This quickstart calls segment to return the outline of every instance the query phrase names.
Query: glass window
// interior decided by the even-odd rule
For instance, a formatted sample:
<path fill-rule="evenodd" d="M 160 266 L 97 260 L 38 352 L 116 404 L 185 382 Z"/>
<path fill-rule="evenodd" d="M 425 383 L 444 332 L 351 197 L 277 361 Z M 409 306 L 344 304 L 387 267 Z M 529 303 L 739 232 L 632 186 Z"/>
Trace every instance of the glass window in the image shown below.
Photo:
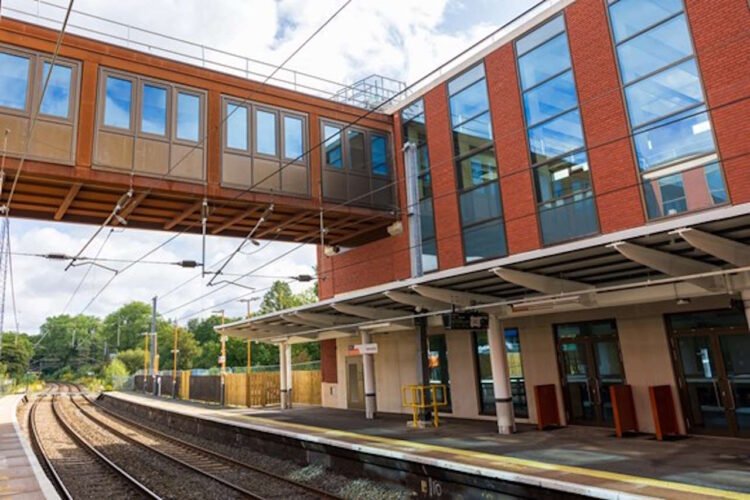
<path fill-rule="evenodd" d="M 507 328 L 504 332 L 505 336 L 506 354 L 508 362 L 512 401 L 514 413 L 516 417 L 524 418 L 528 417 L 528 409 L 523 371 L 518 328 Z M 475 343 L 477 367 L 479 382 L 481 409 L 482 414 L 495 414 L 496 410 L 490 352 L 487 331 L 473 331 Z"/>
<path fill-rule="evenodd" d="M 620 42 L 638 33 L 683 10 L 682 0 L 620 0 L 610 6 L 613 30 L 616 41 Z"/>
<path fill-rule="evenodd" d="M 73 70 L 71 67 L 56 64 L 52 70 L 48 85 L 42 100 L 40 111 L 43 115 L 48 115 L 66 119 L 69 117 L 71 92 Z M 45 62 L 43 68 L 43 82 L 45 81 L 50 70 L 51 64 Z"/>
<path fill-rule="evenodd" d="M 463 159 L 459 163 L 459 185 L 461 189 L 468 189 L 485 183 L 497 179 L 497 166 L 495 157 L 494 148 L 491 148 L 468 158 Z"/>
<path fill-rule="evenodd" d="M 489 109 L 489 104 L 485 80 L 483 79 L 454 95 L 450 99 L 451 119 L 454 127 L 477 115 L 486 111 Z"/>
<path fill-rule="evenodd" d="M 386 137 L 374 134 L 370 134 L 370 145 L 371 165 L 372 173 L 376 175 L 387 176 L 389 171 L 387 157 L 387 141 Z"/>
<path fill-rule="evenodd" d="M 117 128 L 130 129 L 131 110 L 132 100 L 132 81 L 111 76 L 106 78 L 104 125 Z"/>
<path fill-rule="evenodd" d="M 574 108 L 578 106 L 575 83 L 574 84 L 572 69 L 563 74 L 523 94 L 524 109 L 528 127 Z"/>
<path fill-rule="evenodd" d="M 632 127 L 637 127 L 643 124 L 678 112 L 702 103 L 703 97 L 701 85 L 695 60 L 690 60 L 627 87 L 625 91 Z"/>
<path fill-rule="evenodd" d="M 500 256 L 506 254 L 506 249 L 504 229 L 504 225 L 502 219 L 496 219 L 482 224 L 463 229 L 463 238 L 465 257 L 466 262 L 471 262 Z"/>
<path fill-rule="evenodd" d="M 568 196 L 574 193 L 591 189 L 590 173 L 586 153 L 583 152 L 565 157 L 534 169 L 537 191 L 537 201 L 546 202 L 551 200 Z"/>
<path fill-rule="evenodd" d="M 728 198 L 725 187 L 720 167 L 718 163 L 713 163 L 705 167 L 704 171 L 706 182 L 713 204 L 722 204 L 728 202 Z"/>
<path fill-rule="evenodd" d="M 431 176 L 429 172 L 426 173 L 418 177 L 418 191 L 420 200 L 427 198 L 432 196 L 431 181 Z"/>
<path fill-rule="evenodd" d="M 522 55 L 557 35 L 565 30 L 564 20 L 562 16 L 559 16 L 548 22 L 542 26 L 534 29 L 533 31 L 519 39 L 516 43 L 516 49 L 519 55 Z"/>
<path fill-rule="evenodd" d="M 669 117 L 661 121 L 646 126 L 645 131 L 634 134 L 634 140 L 637 158 L 640 169 L 644 171 L 685 159 L 715 152 L 715 147 L 709 115 L 705 110 L 705 106 L 700 106 L 680 114 Z"/>
<path fill-rule="evenodd" d="M 143 89 L 141 123 L 141 131 L 145 133 L 153 134 L 162 136 L 166 135 L 167 111 L 167 89 L 162 87 L 148 84 L 144 84 Z"/>
<path fill-rule="evenodd" d="M 437 245 L 435 239 L 422 240 L 422 272 L 430 272 L 438 269 Z"/>
<path fill-rule="evenodd" d="M 226 110 L 227 115 L 226 122 L 226 127 L 227 133 L 226 144 L 228 148 L 246 151 L 248 150 L 248 110 L 245 106 L 227 103 Z"/>
<path fill-rule="evenodd" d="M 572 151 L 584 146 L 583 132 L 581 126 L 580 113 L 577 109 L 564 115 L 530 129 L 528 133 L 532 159 L 532 163 L 536 164 Z"/>
<path fill-rule="evenodd" d="M 711 163 L 711 164 L 660 177 L 644 180 L 644 188 L 647 208 L 649 217 L 654 218 L 676 215 L 687 211 L 708 208 L 717 204 L 724 203 L 728 200 L 718 162 Z"/>
<path fill-rule="evenodd" d="M 571 67 L 568 43 L 565 33 L 562 33 L 545 44 L 524 55 L 518 59 L 518 69 L 520 76 L 523 89 L 528 89 Z"/>
<path fill-rule="evenodd" d="M 424 122 L 416 120 L 410 121 L 405 123 L 403 132 L 404 140 L 419 146 L 426 144 L 426 128 Z M 423 119 L 423 116 L 418 117 Z"/>
<path fill-rule="evenodd" d="M 431 199 L 426 199 L 419 202 L 421 235 L 422 240 L 434 239 L 436 235 L 435 234 L 434 219 L 433 208 Z"/>
<path fill-rule="evenodd" d="M 502 214 L 499 201 L 500 200 L 499 183 L 495 182 L 490 183 L 460 194 L 461 216 L 463 225 L 469 225 L 489 219 L 500 217 Z"/>
<path fill-rule="evenodd" d="M 177 139 L 191 141 L 198 141 L 200 132 L 200 97 L 194 94 L 182 92 L 178 92 L 177 101 L 177 120 L 176 135 Z"/>
<path fill-rule="evenodd" d="M 449 82 L 448 87 L 449 94 L 453 95 L 477 81 L 485 77 L 484 64 L 479 64 L 475 66 Z"/>
<path fill-rule="evenodd" d="M 21 110 L 25 110 L 27 105 L 30 60 L 26 57 L 5 53 L 0 53 L 0 106 Z"/>
<path fill-rule="evenodd" d="M 295 160 L 303 160 L 304 129 L 303 124 L 303 120 L 300 118 L 289 116 L 284 116 L 284 154 L 285 158 Z"/>
<path fill-rule="evenodd" d="M 342 146 L 341 135 L 341 128 L 339 127 L 328 125 L 324 125 L 325 153 L 326 166 L 337 168 L 343 168 Z"/>
<path fill-rule="evenodd" d="M 349 130 L 348 133 L 349 158 L 350 168 L 354 170 L 364 171 L 366 167 L 365 140 L 365 133 L 355 130 Z"/>
<path fill-rule="evenodd" d="M 562 198 L 553 199 L 540 205 L 539 210 L 539 217 L 542 239 L 545 245 L 553 244 L 588 235 L 598 232 L 598 225 L 596 209 L 592 192 L 590 189 Z"/>
<path fill-rule="evenodd" d="M 442 411 L 451 412 L 450 385 L 450 377 L 448 363 L 448 352 L 446 338 L 444 334 L 428 336 L 428 363 L 430 384 L 446 385 L 447 394 L 439 394 L 438 397 L 447 401 L 447 406 L 443 407 Z"/>
<path fill-rule="evenodd" d="M 402 121 L 405 122 L 415 119 L 420 115 L 424 113 L 424 106 L 423 101 L 424 100 L 420 99 L 415 102 L 404 108 L 401 113 L 402 115 Z"/>
<path fill-rule="evenodd" d="M 684 14 L 673 19 L 624 43 L 618 47 L 618 53 L 621 61 L 620 66 L 624 83 L 628 83 L 638 78 L 651 73 L 692 55 L 692 48 L 686 20 Z"/>
<path fill-rule="evenodd" d="M 456 155 L 464 155 L 489 146 L 492 144 L 492 133 L 490 116 L 489 111 L 468 122 L 464 123 L 458 127 L 454 128 L 454 147 Z"/>
<path fill-rule="evenodd" d="M 256 110 L 256 128 L 255 132 L 256 142 L 256 152 L 262 154 L 273 156 L 277 156 L 276 119 L 276 114 L 272 112 L 261 110 Z"/>

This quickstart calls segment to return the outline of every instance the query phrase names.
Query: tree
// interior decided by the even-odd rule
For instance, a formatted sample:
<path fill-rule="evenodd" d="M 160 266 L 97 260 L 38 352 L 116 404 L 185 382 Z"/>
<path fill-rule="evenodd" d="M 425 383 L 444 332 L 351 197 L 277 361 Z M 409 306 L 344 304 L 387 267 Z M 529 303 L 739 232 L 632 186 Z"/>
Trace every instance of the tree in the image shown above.
<path fill-rule="evenodd" d="M 127 304 L 121 307 L 114 312 L 107 315 L 102 324 L 102 335 L 107 340 L 110 350 L 114 352 L 142 347 L 144 341 L 142 334 L 151 330 L 151 323 L 152 309 L 150 305 L 143 302 L 135 301 Z"/>
<path fill-rule="evenodd" d="M 2 336 L 2 353 L 0 356 L 0 362 L 4 367 L 3 371 L 9 376 L 13 378 L 20 378 L 26 374 L 29 368 L 33 352 L 33 345 L 27 334 L 13 333 L 4 333 Z"/>
<path fill-rule="evenodd" d="M 101 363 L 106 360 L 105 351 L 105 341 L 101 335 L 101 322 L 97 317 L 80 315 L 74 316 L 60 315 L 47 318 L 45 322 L 40 328 L 40 334 L 32 361 L 37 366 L 45 373 L 50 374 L 68 367 L 74 372 L 84 365 Z"/>
<path fill-rule="evenodd" d="M 133 374 L 139 369 L 143 369 L 144 363 L 144 351 L 141 347 L 136 349 L 130 349 L 119 352 L 116 357 L 127 369 L 128 373 Z"/>
<path fill-rule="evenodd" d="M 108 363 L 102 371 L 102 375 L 106 386 L 111 387 L 117 386 L 118 380 L 127 377 L 129 373 L 128 369 L 120 359 L 116 358 Z"/>
<path fill-rule="evenodd" d="M 190 330 L 177 327 L 178 340 L 177 349 L 178 347 L 177 370 L 186 370 L 191 369 L 194 365 L 194 361 L 200 357 L 202 350 L 194 335 Z M 174 332 L 175 326 L 166 321 L 160 320 L 157 324 L 157 334 L 160 370 L 172 369 L 174 358 L 172 352 L 174 345 Z"/>

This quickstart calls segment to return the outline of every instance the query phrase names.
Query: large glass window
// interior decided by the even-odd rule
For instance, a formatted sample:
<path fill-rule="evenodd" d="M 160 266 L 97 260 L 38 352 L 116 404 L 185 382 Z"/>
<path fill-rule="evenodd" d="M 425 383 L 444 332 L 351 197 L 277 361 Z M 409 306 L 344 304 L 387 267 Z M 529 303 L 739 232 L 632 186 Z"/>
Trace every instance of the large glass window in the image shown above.
<path fill-rule="evenodd" d="M 528 408 L 523 369 L 518 328 L 506 328 L 504 332 L 506 352 L 508 362 L 512 401 L 514 415 L 519 418 L 528 418 Z M 496 410 L 493 379 L 490 357 L 490 351 L 487 331 L 474 331 L 475 352 L 478 376 L 480 400 L 480 413 L 496 415 Z"/>
<path fill-rule="evenodd" d="M 230 103 L 226 103 L 226 147 L 243 151 L 248 151 L 248 109 L 244 106 Z"/>
<path fill-rule="evenodd" d="M 361 131 L 349 129 L 348 133 L 349 153 L 349 158 L 350 168 L 357 171 L 361 171 L 365 170 L 366 166 L 365 138 L 365 134 Z"/>
<path fill-rule="evenodd" d="M 20 110 L 26 110 L 29 84 L 29 76 L 30 62 L 29 58 L 7 53 L 0 53 L 0 106 Z"/>
<path fill-rule="evenodd" d="M 373 174 L 383 176 L 388 176 L 387 141 L 386 137 L 374 134 L 371 134 L 370 139 L 370 155 L 371 169 Z"/>
<path fill-rule="evenodd" d="M 523 93 L 524 114 L 528 133 L 530 155 L 534 176 L 542 240 L 546 244 L 552 244 L 598 232 L 598 226 L 589 168 L 573 70 L 570 57 L 564 20 L 561 15 L 516 40 L 520 82 Z"/>
<path fill-rule="evenodd" d="M 272 156 L 277 156 L 277 151 L 276 120 L 277 118 L 276 113 L 263 110 L 256 110 L 256 123 L 255 130 L 256 152 L 262 154 Z"/>
<path fill-rule="evenodd" d="M 429 158 L 423 101 L 419 100 L 402 110 L 403 134 L 403 142 L 410 142 L 416 149 L 416 160 L 415 171 L 407 173 L 407 183 L 416 183 L 417 199 L 409 202 L 417 204 L 420 216 L 419 220 L 421 240 L 421 245 L 411 251 L 417 253 L 421 263 L 421 270 L 416 270 L 417 274 L 438 270 L 437 246 L 433 205 Z"/>
<path fill-rule="evenodd" d="M 167 118 L 167 106 L 168 92 L 166 88 L 150 84 L 143 84 L 141 122 L 141 132 L 162 136 L 166 136 Z"/>
<path fill-rule="evenodd" d="M 284 155 L 286 159 L 293 160 L 302 160 L 304 143 L 304 130 L 303 121 L 301 118 L 290 116 L 284 116 Z"/>
<path fill-rule="evenodd" d="M 201 114 L 200 105 L 200 97 L 194 94 L 183 92 L 178 92 L 177 101 L 177 131 L 176 135 L 177 139 L 195 142 L 199 141 L 200 133 L 200 118 Z"/>
<path fill-rule="evenodd" d="M 52 70 L 46 90 L 41 103 L 40 112 L 42 114 L 67 119 L 70 113 L 71 90 L 73 77 L 73 69 L 68 66 L 60 65 L 56 64 Z M 50 71 L 51 64 L 46 62 L 43 65 L 43 75 L 42 86 Z"/>
<path fill-rule="evenodd" d="M 461 208 L 461 217 L 464 252 L 466 262 L 501 256 L 507 253 L 497 168 L 484 67 L 481 63 L 448 83 L 454 150 L 457 156 L 455 164 L 459 189 L 459 204 Z"/>
<path fill-rule="evenodd" d="M 104 121 L 105 126 L 123 129 L 131 129 L 131 113 L 133 84 L 131 80 L 107 75 L 105 87 L 105 98 Z"/>
<path fill-rule="evenodd" d="M 448 363 L 448 353 L 446 337 L 443 333 L 438 335 L 432 335 L 428 337 L 428 354 L 429 380 L 430 384 L 444 385 L 446 393 L 443 396 L 442 391 L 438 391 L 437 398 L 447 401 L 447 406 L 442 407 L 440 411 L 451 412 L 451 400 L 450 377 Z"/>
<path fill-rule="evenodd" d="M 641 171 L 648 218 L 658 218 L 710 207 L 727 201 L 721 169 L 717 156 L 710 118 L 706 110 L 703 89 L 682 0 L 609 0 L 609 14 L 616 45 L 621 80 L 623 84 L 637 162 Z"/>

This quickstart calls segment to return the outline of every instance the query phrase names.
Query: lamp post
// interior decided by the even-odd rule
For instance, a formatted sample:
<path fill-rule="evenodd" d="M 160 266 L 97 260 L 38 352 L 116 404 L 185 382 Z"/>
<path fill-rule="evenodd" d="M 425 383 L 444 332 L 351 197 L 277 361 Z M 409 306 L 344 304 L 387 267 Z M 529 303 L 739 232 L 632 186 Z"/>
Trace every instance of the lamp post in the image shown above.
<path fill-rule="evenodd" d="M 178 327 L 175 321 L 173 331 L 173 347 L 172 351 L 173 357 L 172 382 L 172 396 L 174 400 L 177 395 L 177 363 L 179 350 L 178 349 L 178 342 L 179 332 Z"/>
<path fill-rule="evenodd" d="M 219 358 L 220 370 L 220 403 L 223 407 L 225 403 L 225 385 L 226 363 L 226 335 L 222 332 L 220 332 L 220 337 L 221 353 Z M 212 311 L 212 314 L 221 314 L 221 326 L 223 326 L 225 322 L 225 309 Z"/>

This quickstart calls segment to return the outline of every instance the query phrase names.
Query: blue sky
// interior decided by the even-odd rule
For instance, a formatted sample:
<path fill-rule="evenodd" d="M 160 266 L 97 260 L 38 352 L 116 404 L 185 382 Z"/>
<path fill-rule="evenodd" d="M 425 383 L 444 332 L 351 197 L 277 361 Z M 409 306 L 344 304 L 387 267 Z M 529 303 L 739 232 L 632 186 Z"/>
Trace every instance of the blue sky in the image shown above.
<path fill-rule="evenodd" d="M 355 0 L 291 62 L 289 66 L 345 83 L 375 73 L 409 82 L 414 80 L 535 3 L 528 0 L 379 0 Z M 131 0 L 127 2 L 103 2 L 99 0 L 76 0 L 77 10 L 262 60 L 279 64 L 343 2 L 330 0 L 215 0 L 209 5 L 202 0 Z M 105 314 L 131 300 L 149 301 L 152 296 L 161 295 L 195 275 L 198 271 L 148 264 L 136 266 L 118 276 L 99 298 L 88 304 L 111 275 L 111 271 L 93 267 L 78 292 L 72 296 L 88 266 L 64 270 L 64 263 L 17 255 L 13 260 L 18 316 L 21 330 L 34 333 L 47 316 L 66 313 Z M 46 253 L 51 252 L 76 254 L 97 227 L 12 219 L 12 244 L 14 252 Z M 312 272 L 315 264 L 315 247 L 273 243 L 248 256 L 240 255 L 226 271 L 230 273 L 244 273 L 292 249 L 290 255 L 269 265 L 243 283 L 261 289 L 278 277 Z M 214 306 L 223 302 L 228 315 L 241 315 L 246 307 L 237 299 L 249 296 L 246 289 L 231 285 L 201 300 L 189 303 L 209 290 L 201 279 L 195 279 L 160 302 L 160 309 L 170 318 L 185 320 L 194 315 L 207 315 Z M 121 259 L 134 259 L 172 236 L 168 233 L 123 229 L 110 234 L 100 256 Z M 152 256 L 149 260 L 172 261 L 201 258 L 199 237 L 182 235 Z M 208 264 L 217 260 L 237 246 L 237 239 L 212 237 L 208 241 Z M 89 24 L 95 28 L 116 31 L 114 27 L 73 16 L 73 24 Z M 34 8 L 31 0 L 4 0 L 3 6 Z M 106 238 L 105 230 L 85 253 L 93 257 Z M 13 317 L 8 299 L 5 329 L 13 328 Z"/>

